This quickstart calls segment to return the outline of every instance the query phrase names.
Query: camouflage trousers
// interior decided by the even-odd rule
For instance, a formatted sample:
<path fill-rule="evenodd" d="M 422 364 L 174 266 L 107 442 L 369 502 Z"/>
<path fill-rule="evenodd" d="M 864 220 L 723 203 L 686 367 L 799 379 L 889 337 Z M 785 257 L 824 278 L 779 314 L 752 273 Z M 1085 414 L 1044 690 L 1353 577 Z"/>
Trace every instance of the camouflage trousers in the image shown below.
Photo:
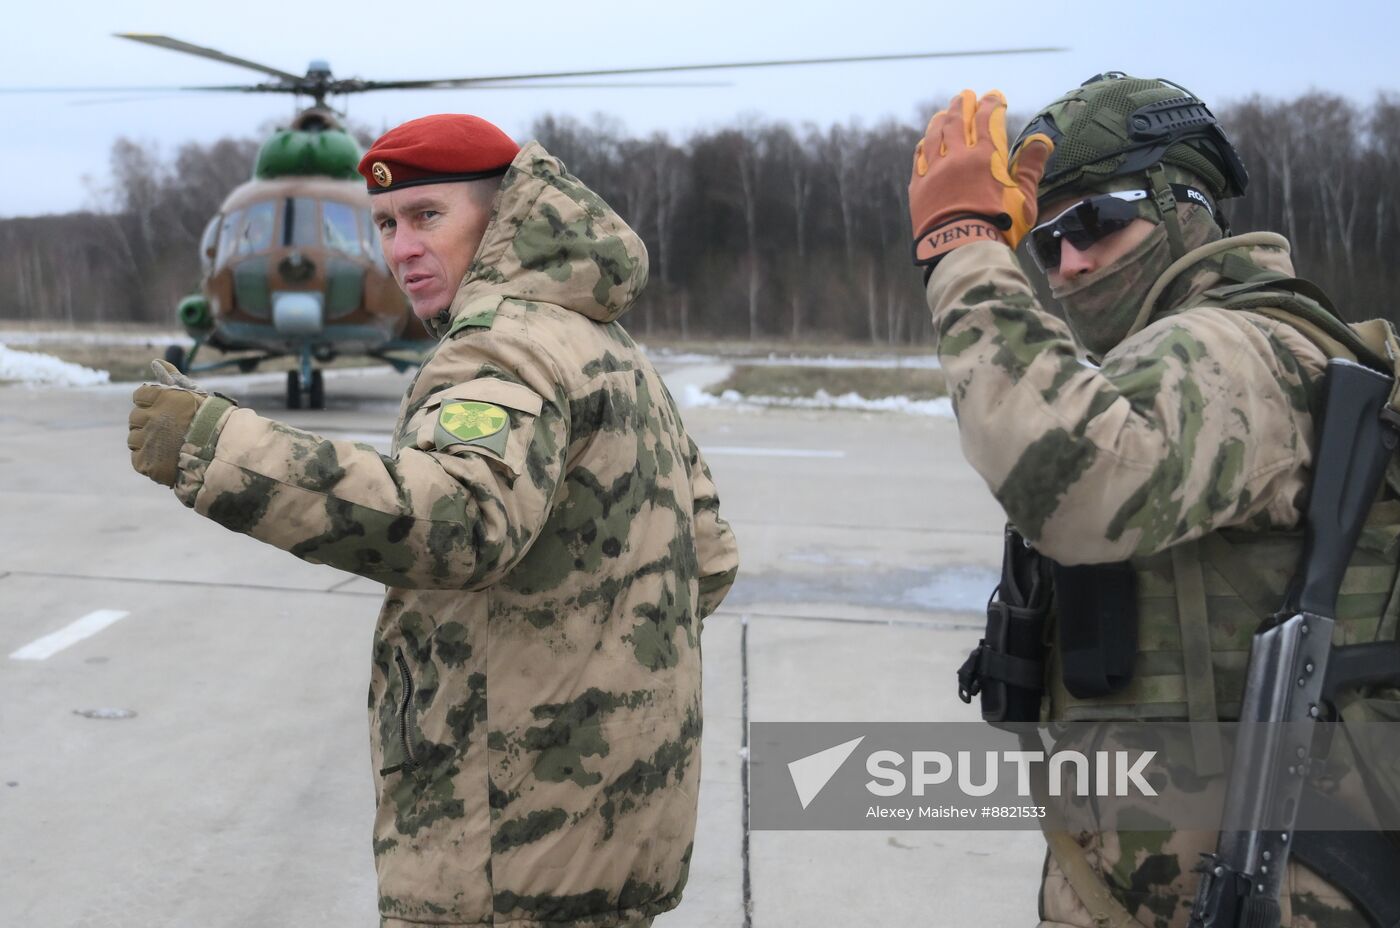
<path fill-rule="evenodd" d="M 1146 928 L 1187 928 L 1199 875 L 1193 871 L 1203 852 L 1215 851 L 1217 835 L 1212 831 L 1081 833 L 1076 837 L 1094 871 L 1106 880 L 1116 899 Z M 1296 862 L 1291 861 L 1281 900 L 1282 928 L 1369 928 L 1369 923 L 1339 891 Z M 1040 893 L 1040 928 L 1097 928 L 1052 856 L 1048 852 Z"/>

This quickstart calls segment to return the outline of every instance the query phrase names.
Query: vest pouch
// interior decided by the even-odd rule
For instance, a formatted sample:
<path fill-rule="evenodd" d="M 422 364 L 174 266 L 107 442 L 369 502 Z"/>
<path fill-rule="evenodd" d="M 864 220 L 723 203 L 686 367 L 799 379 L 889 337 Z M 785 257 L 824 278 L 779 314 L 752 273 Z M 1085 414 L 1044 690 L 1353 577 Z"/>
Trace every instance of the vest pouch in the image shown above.
<path fill-rule="evenodd" d="M 1171 549 L 1130 561 L 1136 577 L 1136 652 L 1131 680 L 1124 689 L 1103 697 L 1077 697 L 1065 685 L 1059 646 L 1050 655 L 1048 720 L 1068 722 L 1139 719 L 1188 721 L 1201 714 L 1192 712 L 1192 703 L 1210 701 L 1215 705 L 1206 718 L 1237 720 L 1253 631 L 1282 605 L 1303 548 L 1300 532 L 1257 533 L 1226 529 L 1198 539 L 1200 590 L 1204 605 L 1197 608 L 1178 574 L 1193 561 Z M 1396 639 L 1400 618 L 1400 593 L 1396 567 L 1400 552 L 1400 504 L 1388 500 L 1375 505 L 1342 583 L 1332 643 L 1339 645 Z M 1053 622 L 1057 627 L 1067 620 L 1063 592 L 1057 589 Z M 1203 634 L 1206 654 L 1199 657 L 1193 640 Z"/>
<path fill-rule="evenodd" d="M 1132 681 L 1137 650 L 1138 628 L 1136 574 L 1129 562 L 1072 566 L 1054 564 L 1053 573 L 1057 612 L 1058 644 L 1063 682 L 1070 694 L 1081 699 L 1102 697 L 1123 690 Z"/>

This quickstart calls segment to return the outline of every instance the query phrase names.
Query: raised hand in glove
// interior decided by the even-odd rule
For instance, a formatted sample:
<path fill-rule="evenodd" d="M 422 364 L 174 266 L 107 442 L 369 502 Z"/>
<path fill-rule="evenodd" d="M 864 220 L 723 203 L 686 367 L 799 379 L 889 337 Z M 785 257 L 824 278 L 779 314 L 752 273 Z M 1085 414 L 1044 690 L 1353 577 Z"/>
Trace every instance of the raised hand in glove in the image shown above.
<path fill-rule="evenodd" d="M 152 369 L 159 382 L 141 384 L 133 394 L 134 407 L 129 416 L 128 446 L 131 451 L 132 466 L 136 471 L 165 486 L 173 486 L 177 475 L 180 450 L 201 407 L 212 398 L 209 394 L 167 362 L 153 360 Z M 232 402 L 220 397 L 215 397 L 225 409 Z"/>
<path fill-rule="evenodd" d="M 909 194 L 914 243 L 914 264 L 931 266 L 953 249 L 976 241 L 997 241 L 1015 247 L 1036 221 L 1036 189 L 1055 143 L 1041 132 L 1029 137 L 1019 148 L 1014 159 L 1008 160 L 1005 96 L 994 90 L 978 100 L 970 89 L 951 99 L 949 109 L 935 113 L 915 151 Z"/>

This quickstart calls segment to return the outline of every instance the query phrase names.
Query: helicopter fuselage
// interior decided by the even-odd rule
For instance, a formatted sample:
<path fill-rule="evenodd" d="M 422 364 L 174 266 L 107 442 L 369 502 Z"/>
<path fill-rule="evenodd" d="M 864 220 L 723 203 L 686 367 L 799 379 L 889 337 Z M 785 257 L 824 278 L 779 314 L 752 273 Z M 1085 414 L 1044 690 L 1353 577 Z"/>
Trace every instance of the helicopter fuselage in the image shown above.
<path fill-rule="evenodd" d="M 258 350 L 273 354 L 300 354 L 307 345 L 318 359 L 335 354 L 372 352 L 393 341 L 428 339 L 383 261 L 369 215 L 369 199 L 361 182 L 313 177 L 252 180 L 233 190 L 207 227 L 201 243 L 202 289 L 208 301 L 213 328 L 205 341 L 222 350 Z"/>

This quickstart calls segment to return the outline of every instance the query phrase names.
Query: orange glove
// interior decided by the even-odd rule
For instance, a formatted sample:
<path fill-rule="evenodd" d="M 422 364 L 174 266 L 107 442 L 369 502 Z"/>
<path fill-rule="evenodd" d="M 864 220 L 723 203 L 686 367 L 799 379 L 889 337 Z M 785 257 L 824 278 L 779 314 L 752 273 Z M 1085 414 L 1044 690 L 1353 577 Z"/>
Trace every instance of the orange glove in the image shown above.
<path fill-rule="evenodd" d="M 954 248 L 977 241 L 1000 241 L 1014 248 L 1035 222 L 1037 210 L 1036 189 L 1055 143 L 1041 132 L 1029 137 L 1008 164 L 1005 97 L 995 89 L 978 101 L 970 89 L 951 99 L 949 108 L 932 116 L 924 137 L 916 147 L 909 196 L 914 241 L 914 264 L 931 266 Z"/>

